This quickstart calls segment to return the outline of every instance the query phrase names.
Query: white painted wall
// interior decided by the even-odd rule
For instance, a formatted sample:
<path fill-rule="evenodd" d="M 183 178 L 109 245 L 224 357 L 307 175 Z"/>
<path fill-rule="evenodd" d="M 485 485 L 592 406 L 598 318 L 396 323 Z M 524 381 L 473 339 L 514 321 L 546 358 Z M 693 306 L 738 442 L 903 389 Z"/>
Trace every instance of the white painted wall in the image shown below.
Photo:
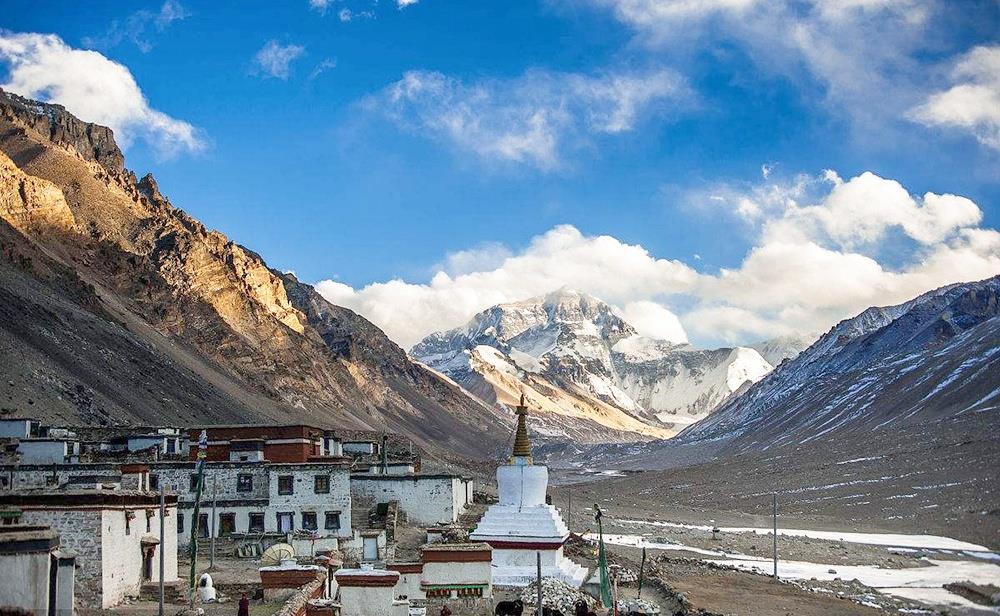
<path fill-rule="evenodd" d="M 456 522 L 465 507 L 465 490 L 460 477 L 433 475 L 417 475 L 397 476 L 356 474 L 351 477 L 351 490 L 353 498 L 371 497 L 377 503 L 384 503 L 394 500 L 398 501 L 402 510 L 406 512 L 409 523 L 416 525 L 433 525 L 443 523 L 448 524 Z"/>
<path fill-rule="evenodd" d="M 32 614 L 46 614 L 48 607 L 48 585 L 51 559 L 48 551 L 24 554 L 0 554 L 0 604 L 0 608 L 16 608 Z"/>

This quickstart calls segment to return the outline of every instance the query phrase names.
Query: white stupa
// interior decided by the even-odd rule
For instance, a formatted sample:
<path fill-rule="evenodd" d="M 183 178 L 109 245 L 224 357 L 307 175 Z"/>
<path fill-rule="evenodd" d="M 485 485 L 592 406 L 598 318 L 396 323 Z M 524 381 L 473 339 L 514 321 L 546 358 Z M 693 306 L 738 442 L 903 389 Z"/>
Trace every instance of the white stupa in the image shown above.
<path fill-rule="evenodd" d="M 470 536 L 470 540 L 490 543 L 492 550 L 493 584 L 497 586 L 525 586 L 536 579 L 536 554 L 541 553 L 542 577 L 555 577 L 574 587 L 580 587 L 586 578 L 587 570 L 564 556 L 563 547 L 570 533 L 556 509 L 545 503 L 548 479 L 547 466 L 533 464 L 526 426 L 527 410 L 522 396 L 517 411 L 518 421 L 513 453 L 508 464 L 497 468 L 498 503 L 490 506 L 477 527 Z"/>

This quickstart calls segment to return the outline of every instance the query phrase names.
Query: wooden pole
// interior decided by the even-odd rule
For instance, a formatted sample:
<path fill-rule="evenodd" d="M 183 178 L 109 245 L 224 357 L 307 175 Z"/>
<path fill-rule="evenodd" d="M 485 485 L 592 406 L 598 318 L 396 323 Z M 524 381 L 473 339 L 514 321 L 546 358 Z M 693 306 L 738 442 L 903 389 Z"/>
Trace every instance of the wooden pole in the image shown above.
<path fill-rule="evenodd" d="M 572 491 L 570 491 L 568 497 L 569 501 L 568 504 L 567 525 L 569 531 L 572 532 Z"/>
<path fill-rule="evenodd" d="M 217 473 L 213 472 L 213 489 L 211 533 L 211 540 L 210 563 L 209 569 L 214 571 L 214 564 L 216 551 L 217 519 Z"/>
<path fill-rule="evenodd" d="M 537 580 L 537 589 L 536 612 L 537 616 L 542 616 L 543 605 L 542 596 L 542 577 L 541 556 L 540 552 L 536 552 Z"/>
<path fill-rule="evenodd" d="M 164 574 L 165 552 L 165 484 L 161 478 L 160 489 L 160 508 L 159 531 L 159 593 L 158 616 L 164 616 Z"/>
<path fill-rule="evenodd" d="M 773 576 L 776 581 L 778 578 L 778 554 L 777 545 L 778 541 L 777 520 L 777 495 L 775 492 L 773 495 Z"/>

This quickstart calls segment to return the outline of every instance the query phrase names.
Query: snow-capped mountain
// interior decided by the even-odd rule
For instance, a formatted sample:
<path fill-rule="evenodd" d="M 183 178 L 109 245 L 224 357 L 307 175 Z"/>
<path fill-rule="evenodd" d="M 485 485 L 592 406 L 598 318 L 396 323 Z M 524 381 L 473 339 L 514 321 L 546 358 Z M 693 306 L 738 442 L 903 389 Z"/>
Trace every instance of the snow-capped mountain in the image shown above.
<path fill-rule="evenodd" d="M 594 435 L 599 439 L 608 439 L 607 428 L 634 434 L 665 437 L 705 416 L 737 390 L 764 377 L 772 368 L 756 350 L 741 347 L 706 350 L 640 336 L 610 305 L 584 293 L 563 289 L 542 297 L 494 306 L 474 316 L 466 326 L 430 335 L 412 349 L 412 356 L 447 375 L 487 402 L 508 405 L 522 388 L 540 409 L 552 432 L 592 441 L 574 425 L 589 422 L 605 428 Z"/>
<path fill-rule="evenodd" d="M 810 346 L 820 336 L 816 335 L 787 335 L 759 341 L 749 344 L 750 348 L 757 350 L 768 363 L 776 367 L 786 360 L 791 359 Z"/>
<path fill-rule="evenodd" d="M 805 351 L 778 367 L 773 373 L 739 397 L 722 405 L 711 417 L 683 432 L 678 441 L 728 441 L 741 450 L 799 445 L 838 434 L 885 429 L 924 429 L 927 425 L 959 415 L 981 413 L 998 407 L 1000 388 L 1000 276 L 982 281 L 943 287 L 896 306 L 870 308 L 853 318 L 840 322 Z"/>

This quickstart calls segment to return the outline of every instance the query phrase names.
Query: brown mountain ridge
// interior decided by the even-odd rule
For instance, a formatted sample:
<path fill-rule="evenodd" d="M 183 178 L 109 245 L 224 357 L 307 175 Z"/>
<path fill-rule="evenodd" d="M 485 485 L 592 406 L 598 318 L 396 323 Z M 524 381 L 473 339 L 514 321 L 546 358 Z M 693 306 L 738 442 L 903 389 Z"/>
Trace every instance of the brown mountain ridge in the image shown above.
<path fill-rule="evenodd" d="M 510 431 L 492 411 L 447 380 L 415 362 L 372 323 L 349 310 L 328 303 L 308 285 L 268 267 L 260 256 L 213 231 L 171 204 L 149 174 L 139 180 L 128 170 L 110 129 L 83 122 L 58 105 L 37 103 L 0 90 L 0 413 L 33 416 L 64 424 L 108 425 L 134 423 L 179 424 L 304 421 L 325 427 L 400 431 L 437 454 L 482 455 L 500 448 Z"/>

